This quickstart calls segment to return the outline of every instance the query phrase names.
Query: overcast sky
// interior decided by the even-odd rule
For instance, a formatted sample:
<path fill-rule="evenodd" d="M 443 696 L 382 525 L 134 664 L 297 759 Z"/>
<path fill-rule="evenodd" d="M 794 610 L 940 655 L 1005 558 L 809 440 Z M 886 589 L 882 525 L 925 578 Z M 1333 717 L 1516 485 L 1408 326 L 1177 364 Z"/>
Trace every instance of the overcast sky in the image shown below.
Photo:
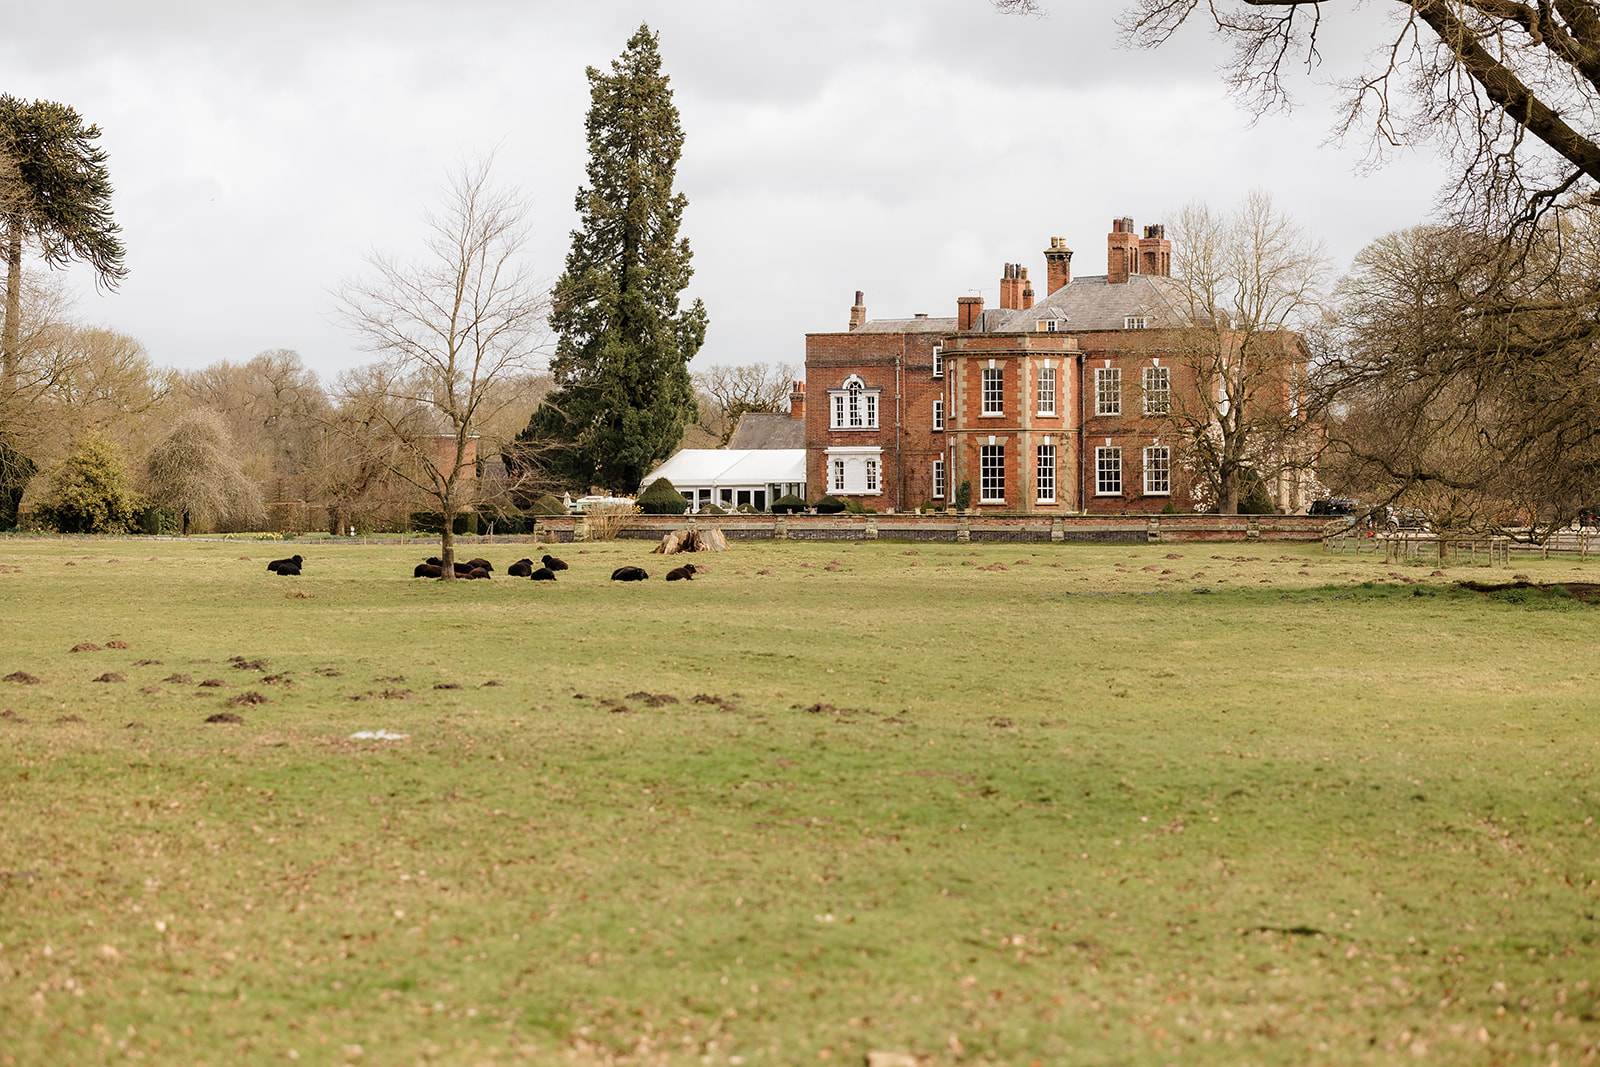
<path fill-rule="evenodd" d="M 1066 237 L 1078 275 L 1105 273 L 1105 235 L 1116 216 L 1160 223 L 1192 198 L 1227 208 L 1256 186 L 1323 240 L 1342 269 L 1368 240 L 1426 218 L 1445 175 L 1426 155 L 1363 169 L 1364 144 L 1328 145 L 1335 110 L 1319 81 L 1350 73 L 1376 41 L 1367 31 L 1379 16 L 1330 12 L 1325 69 L 1300 83 L 1304 103 L 1294 115 L 1256 119 L 1227 97 L 1216 72 L 1228 53 L 1199 27 L 1159 53 L 1125 50 L 1114 27 L 1118 0 L 1051 0 L 1048 19 L 997 16 L 985 0 L 587 0 L 453 0 L 449 3 L 398 0 L 54 0 L 10 11 L 0 47 L 1 92 L 68 103 L 103 130 L 130 273 L 116 294 L 96 295 L 86 271 L 74 270 L 81 318 L 138 337 L 158 365 L 191 368 L 289 347 L 325 378 L 370 359 L 332 318 L 330 288 L 361 273 L 372 250 L 408 255 L 421 245 L 420 212 L 437 203 L 448 172 L 464 160 L 495 152 L 495 178 L 530 195 L 536 268 L 553 280 L 562 268 L 585 164 L 586 65 L 607 68 L 642 20 L 656 30 L 687 138 L 678 176 L 697 276 L 686 297 L 705 300 L 711 329 L 693 368 L 758 361 L 802 363 L 806 332 L 845 329 L 855 290 L 864 290 L 871 316 L 953 315 L 956 297 L 979 291 L 993 304 L 1004 262 L 1021 262 L 1039 280 L 1050 236 Z"/>

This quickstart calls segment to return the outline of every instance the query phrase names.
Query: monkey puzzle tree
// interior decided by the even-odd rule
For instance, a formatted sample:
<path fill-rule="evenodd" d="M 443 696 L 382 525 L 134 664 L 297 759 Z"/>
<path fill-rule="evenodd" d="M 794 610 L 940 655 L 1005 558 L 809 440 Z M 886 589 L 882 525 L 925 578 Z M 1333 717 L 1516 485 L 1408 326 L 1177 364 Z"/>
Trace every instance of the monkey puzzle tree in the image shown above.
<path fill-rule="evenodd" d="M 684 311 L 678 298 L 692 276 L 689 242 L 677 235 L 687 199 L 672 189 L 684 138 L 657 47 L 657 36 L 642 24 L 608 74 L 590 67 L 591 104 L 586 123 L 589 148 L 588 184 L 576 194 L 581 227 L 573 233 L 565 270 L 552 295 L 551 324 L 559 336 L 552 371 L 557 389 L 538 407 L 518 440 L 532 450 L 556 441 L 566 445 L 547 461 L 552 471 L 573 485 L 597 484 L 619 492 L 634 492 L 645 474 L 676 447 L 697 405 L 687 365 L 703 343 L 708 318 L 700 300 Z"/>
<path fill-rule="evenodd" d="M 16 368 L 24 246 L 33 244 L 48 266 L 59 267 L 74 259 L 87 261 L 95 271 L 97 284 L 114 288 L 126 272 L 120 230 L 112 218 L 106 152 L 94 143 L 102 134 L 97 126 L 87 125 L 71 106 L 48 101 L 28 102 L 9 95 L 0 95 L 0 213 L 7 269 L 4 324 L 0 344 L 4 381 L 0 388 L 9 390 Z"/>
<path fill-rule="evenodd" d="M 0 326 L 0 451 L 8 457 L 0 474 L 0 511 L 12 515 L 35 468 L 16 434 L 9 432 L 25 403 L 16 395 L 21 356 L 23 273 L 24 248 L 32 244 L 52 268 L 77 258 L 93 265 L 97 282 L 113 289 L 125 273 L 119 230 L 110 213 L 111 190 L 104 151 L 94 144 L 101 134 L 97 126 L 86 125 L 71 106 L 45 101 L 28 102 L 7 94 L 0 96 L 0 233 L 6 264 L 4 314 Z"/>

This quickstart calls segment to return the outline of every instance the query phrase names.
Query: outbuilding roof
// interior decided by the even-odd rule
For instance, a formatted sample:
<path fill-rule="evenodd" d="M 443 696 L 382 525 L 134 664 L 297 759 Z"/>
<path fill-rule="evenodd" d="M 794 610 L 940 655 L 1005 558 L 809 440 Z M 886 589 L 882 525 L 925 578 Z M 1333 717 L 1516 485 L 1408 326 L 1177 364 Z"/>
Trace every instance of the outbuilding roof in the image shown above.
<path fill-rule="evenodd" d="M 679 490 L 689 486 L 698 487 L 743 486 L 761 488 L 769 484 L 805 482 L 806 449 L 682 449 L 645 478 L 641 488 L 649 485 L 664 476 Z"/>

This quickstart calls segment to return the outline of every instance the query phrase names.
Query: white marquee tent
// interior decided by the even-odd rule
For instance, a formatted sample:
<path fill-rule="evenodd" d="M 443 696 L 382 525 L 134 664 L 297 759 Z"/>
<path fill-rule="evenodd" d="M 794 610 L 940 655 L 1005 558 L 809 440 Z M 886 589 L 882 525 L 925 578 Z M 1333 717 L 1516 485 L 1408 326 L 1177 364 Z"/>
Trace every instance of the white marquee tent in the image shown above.
<path fill-rule="evenodd" d="M 778 498 L 787 494 L 805 498 L 806 453 L 804 449 L 682 449 L 647 476 L 640 487 L 641 491 L 659 478 L 666 477 L 678 492 L 691 500 L 693 512 L 711 503 L 730 509 L 747 504 L 762 512 Z"/>

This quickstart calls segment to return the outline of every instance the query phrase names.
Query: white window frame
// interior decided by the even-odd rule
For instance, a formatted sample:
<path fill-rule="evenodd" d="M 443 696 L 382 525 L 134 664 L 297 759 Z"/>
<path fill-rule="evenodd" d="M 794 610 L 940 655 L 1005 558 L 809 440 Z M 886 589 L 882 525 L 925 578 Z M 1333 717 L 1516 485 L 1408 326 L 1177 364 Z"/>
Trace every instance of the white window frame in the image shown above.
<path fill-rule="evenodd" d="M 830 430 L 860 431 L 879 429 L 879 388 L 867 388 L 858 375 L 851 375 L 838 389 L 830 390 Z"/>
<path fill-rule="evenodd" d="M 1004 369 L 1000 367 L 982 369 L 982 416 L 998 416 L 1004 414 Z"/>
<path fill-rule="evenodd" d="M 1038 372 L 1037 401 L 1037 414 L 1041 416 L 1053 416 L 1057 414 L 1056 400 L 1058 375 L 1057 368 L 1050 366 L 1041 366 Z"/>
<path fill-rule="evenodd" d="M 1100 416 L 1119 416 L 1121 412 L 1121 368 L 1113 367 L 1095 367 L 1095 415 Z"/>
<path fill-rule="evenodd" d="M 933 346 L 933 362 L 932 377 L 937 378 L 944 377 L 943 348 L 942 343 L 935 343 Z"/>
<path fill-rule="evenodd" d="M 1057 446 L 1051 443 L 1038 445 L 1036 452 L 1036 479 L 1037 503 L 1056 503 L 1057 462 Z"/>
<path fill-rule="evenodd" d="M 935 432 L 944 430 L 944 401 L 943 397 L 933 399 L 932 428 Z"/>
<path fill-rule="evenodd" d="M 1147 316 L 1139 315 L 1131 315 L 1124 318 L 1124 329 L 1129 330 L 1141 330 L 1147 328 Z"/>
<path fill-rule="evenodd" d="M 933 462 L 933 490 L 932 495 L 934 499 L 944 499 L 946 492 L 946 482 L 945 461 L 943 457 L 936 457 Z"/>
<path fill-rule="evenodd" d="M 1144 448 L 1144 496 L 1170 496 L 1172 492 L 1171 485 L 1171 450 L 1168 446 L 1152 445 Z"/>
<path fill-rule="evenodd" d="M 1143 414 L 1149 416 L 1161 416 L 1169 413 L 1171 405 L 1171 385 L 1170 368 L 1159 366 L 1150 366 L 1143 369 Z"/>
<path fill-rule="evenodd" d="M 1121 448 L 1116 446 L 1096 447 L 1095 454 L 1095 493 L 1096 497 L 1118 496 L 1122 494 L 1122 475 Z"/>
<path fill-rule="evenodd" d="M 881 455 L 882 449 L 876 446 L 856 447 L 845 446 L 825 449 L 828 490 L 831 495 L 878 496 L 883 493 L 884 469 Z"/>
<path fill-rule="evenodd" d="M 1005 503 L 1005 446 L 1001 444 L 989 445 L 980 445 L 980 503 Z"/>

